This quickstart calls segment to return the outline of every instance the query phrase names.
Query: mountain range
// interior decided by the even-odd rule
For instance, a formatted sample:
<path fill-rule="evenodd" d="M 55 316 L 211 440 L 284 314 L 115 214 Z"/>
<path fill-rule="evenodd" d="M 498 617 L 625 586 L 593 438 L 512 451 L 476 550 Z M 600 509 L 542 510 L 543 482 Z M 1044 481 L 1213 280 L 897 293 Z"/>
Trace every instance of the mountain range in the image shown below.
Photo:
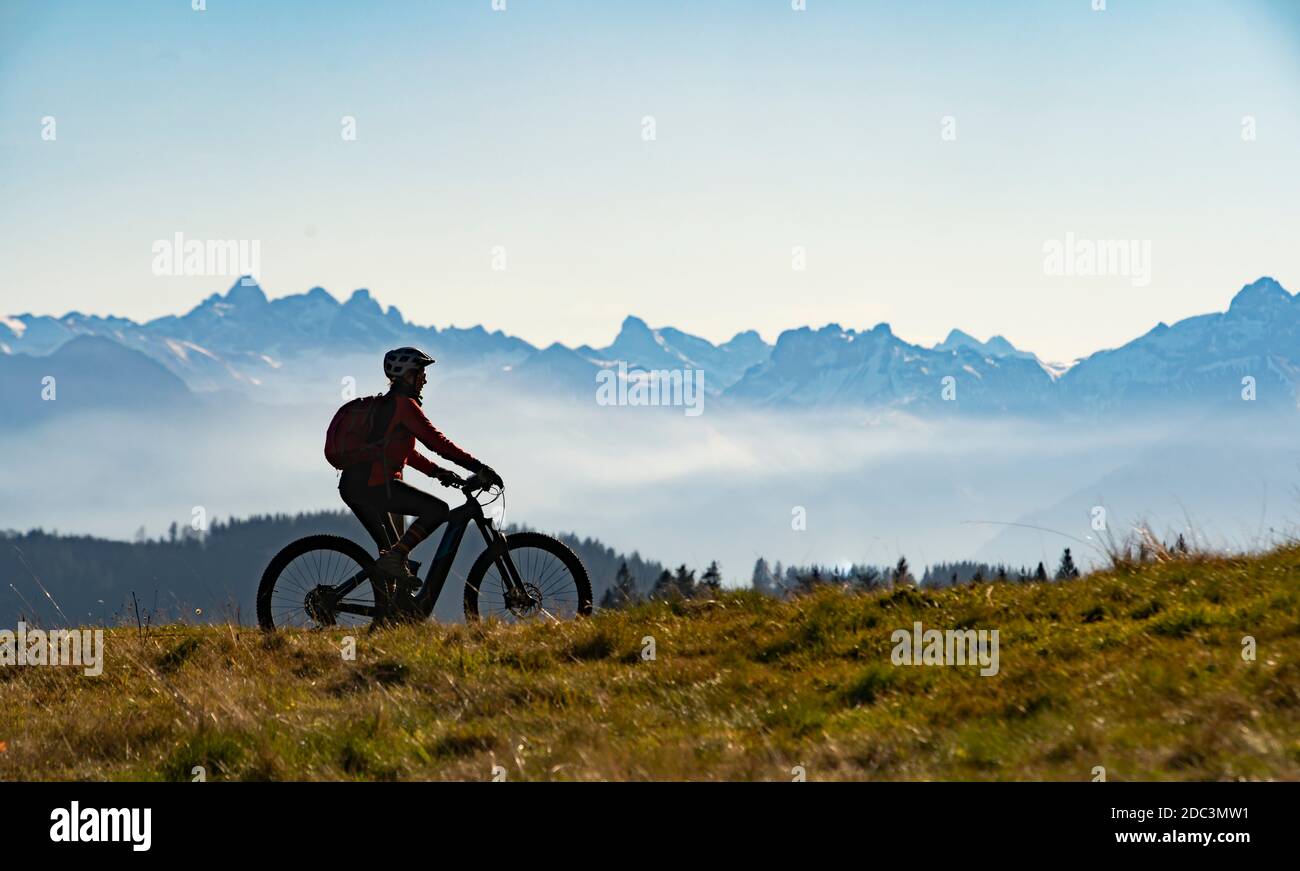
<path fill-rule="evenodd" d="M 624 363 L 629 370 L 703 369 L 706 393 L 725 404 L 783 408 L 896 408 L 921 413 L 1054 414 L 1238 402 L 1249 384 L 1260 403 L 1294 409 L 1300 390 L 1300 300 L 1268 276 L 1242 287 L 1226 310 L 1159 325 L 1119 348 L 1100 351 L 1066 366 L 1046 362 L 997 335 L 984 343 L 957 328 L 932 348 L 906 342 L 883 323 L 864 331 L 833 324 L 785 330 L 771 346 L 750 329 L 719 345 L 671 327 L 652 328 L 634 315 L 626 318 L 608 347 L 550 345 L 542 349 L 497 330 L 412 325 L 395 306 L 383 307 L 363 288 L 341 302 L 321 288 L 272 300 L 250 279 L 240 279 L 223 295 L 214 293 L 185 314 L 144 322 L 72 312 L 60 317 L 25 314 L 0 318 L 0 395 L 30 388 L 32 375 L 54 374 L 54 365 L 77 371 L 94 370 L 117 386 L 87 390 L 106 399 L 159 391 L 234 392 L 256 399 L 296 385 L 327 361 L 370 356 L 404 343 L 420 346 L 439 359 L 438 377 L 477 379 L 547 395 L 591 399 L 598 371 Z"/>

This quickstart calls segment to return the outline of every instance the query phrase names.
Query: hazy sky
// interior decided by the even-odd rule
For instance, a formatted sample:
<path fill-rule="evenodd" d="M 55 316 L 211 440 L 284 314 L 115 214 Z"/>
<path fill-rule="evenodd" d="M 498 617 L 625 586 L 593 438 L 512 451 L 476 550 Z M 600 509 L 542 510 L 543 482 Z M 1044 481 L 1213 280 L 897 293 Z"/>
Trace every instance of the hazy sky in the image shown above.
<path fill-rule="evenodd" d="M 231 281 L 221 277 L 155 277 L 151 244 L 174 237 L 260 240 L 262 284 L 273 297 L 323 286 L 340 298 L 363 286 L 416 322 L 496 327 L 538 343 L 607 343 L 627 312 L 719 340 L 753 327 L 771 341 L 782 328 L 832 321 L 861 329 L 886 320 L 900 336 L 928 344 L 956 325 L 984 339 L 994 331 L 1049 358 L 1064 359 L 1128 340 L 1160 321 L 1223 308 L 1239 286 L 1265 273 L 1300 291 L 1300 4 L 1291 0 L 1109 0 L 1101 13 L 1087 0 L 916 2 L 768 2 L 528 2 L 385 3 L 209 1 L 201 13 L 185 2 L 0 2 L 0 313 L 111 313 L 142 319 L 185 310 Z M 1043 243 L 1072 234 L 1081 239 L 1149 240 L 1151 278 L 1045 276 Z M 356 118 L 356 141 L 342 138 L 344 115 Z M 1243 116 L 1254 117 L 1256 139 L 1243 141 Z M 806 249 L 806 270 L 792 269 L 794 247 Z M 506 269 L 493 270 L 493 247 L 504 248 Z M 945 115 L 955 119 L 955 139 L 943 139 Z M 644 117 L 654 116 L 655 139 L 644 139 Z M 56 139 L 41 137 L 54 117 Z"/>

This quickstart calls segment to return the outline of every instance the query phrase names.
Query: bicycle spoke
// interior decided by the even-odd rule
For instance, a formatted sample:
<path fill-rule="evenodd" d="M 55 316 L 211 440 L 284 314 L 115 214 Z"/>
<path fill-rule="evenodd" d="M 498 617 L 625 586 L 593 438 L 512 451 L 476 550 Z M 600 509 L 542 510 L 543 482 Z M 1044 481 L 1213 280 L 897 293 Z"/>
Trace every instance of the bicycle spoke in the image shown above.
<path fill-rule="evenodd" d="M 331 625 L 355 626 L 363 625 L 372 619 L 375 606 L 373 591 L 364 580 L 332 605 L 330 591 L 362 573 L 365 567 L 354 557 L 334 547 L 319 547 L 298 554 L 284 565 L 267 595 L 265 605 L 273 625 L 294 628 L 321 628 Z"/>
<path fill-rule="evenodd" d="M 507 593 L 511 585 L 494 562 L 486 571 L 478 592 L 480 613 L 512 622 L 536 618 L 557 621 L 561 619 L 560 615 L 572 616 L 577 614 L 580 608 L 578 583 L 568 566 L 552 552 L 540 547 L 527 546 L 511 548 L 508 554 L 526 589 L 536 600 L 532 606 L 523 608 L 507 604 Z"/>

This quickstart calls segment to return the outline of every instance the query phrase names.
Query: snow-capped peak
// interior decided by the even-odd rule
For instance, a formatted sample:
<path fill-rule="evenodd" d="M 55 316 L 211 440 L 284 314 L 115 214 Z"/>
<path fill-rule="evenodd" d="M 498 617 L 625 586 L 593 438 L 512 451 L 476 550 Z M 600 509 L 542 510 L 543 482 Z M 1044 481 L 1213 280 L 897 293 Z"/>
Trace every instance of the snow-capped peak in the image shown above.
<path fill-rule="evenodd" d="M 0 316 L 0 325 L 6 328 L 20 339 L 27 328 L 27 324 L 16 318 Z"/>

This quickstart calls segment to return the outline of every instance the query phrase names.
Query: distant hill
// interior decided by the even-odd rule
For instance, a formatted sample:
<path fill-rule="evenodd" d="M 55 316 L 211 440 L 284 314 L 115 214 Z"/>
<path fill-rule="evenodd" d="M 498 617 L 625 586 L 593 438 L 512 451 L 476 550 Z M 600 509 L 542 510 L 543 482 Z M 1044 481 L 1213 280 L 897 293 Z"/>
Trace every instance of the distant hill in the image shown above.
<path fill-rule="evenodd" d="M 0 355 L 0 406 L 5 409 L 6 425 L 14 426 L 45 419 L 57 413 L 104 409 L 125 410 L 183 402 L 191 397 L 191 392 L 182 380 L 149 356 L 101 336 L 81 335 L 70 340 L 46 356 Z"/>
<path fill-rule="evenodd" d="M 175 531 L 174 538 L 126 542 L 37 531 L 0 533 L 0 626 L 13 626 L 20 617 L 35 618 L 47 625 L 135 622 L 132 594 L 145 616 L 151 615 L 154 622 L 180 619 L 255 622 L 255 593 L 262 571 L 275 553 L 295 538 L 323 532 L 352 538 L 373 551 L 373 543 L 349 512 L 318 512 L 214 522 L 205 537 Z M 624 558 L 640 589 L 648 590 L 664 567 L 657 562 L 644 560 L 637 554 L 622 555 L 593 539 L 559 535 L 581 558 L 589 573 L 597 602 L 611 584 Z M 475 531 L 469 531 L 464 541 L 435 613 L 440 620 L 460 620 L 462 615 L 460 588 L 482 546 Z M 415 551 L 415 558 L 423 561 L 422 576 L 442 531 Z"/>

